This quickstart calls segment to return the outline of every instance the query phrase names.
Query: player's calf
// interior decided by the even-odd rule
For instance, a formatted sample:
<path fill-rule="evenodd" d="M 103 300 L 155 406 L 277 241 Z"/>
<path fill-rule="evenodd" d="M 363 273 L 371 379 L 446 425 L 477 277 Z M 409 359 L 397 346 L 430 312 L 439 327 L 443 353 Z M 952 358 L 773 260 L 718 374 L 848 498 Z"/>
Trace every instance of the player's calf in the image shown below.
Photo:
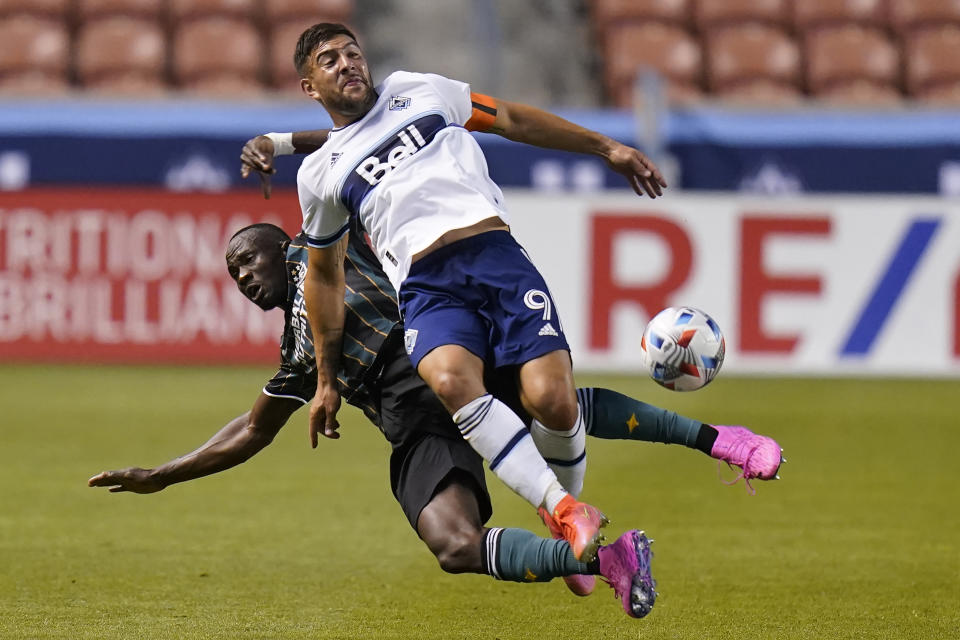
<path fill-rule="evenodd" d="M 482 573 L 482 563 L 481 559 L 483 534 L 482 530 L 469 533 L 459 531 L 450 533 L 437 548 L 430 547 L 442 570 L 450 574 L 467 573 Z"/>
<path fill-rule="evenodd" d="M 473 489 L 464 481 L 460 480 L 459 472 L 453 472 L 421 511 L 416 524 L 417 533 L 437 559 L 442 570 L 449 573 L 483 573 L 483 541 L 486 530 L 482 526 L 478 503 Z"/>
<path fill-rule="evenodd" d="M 595 576 L 588 574 L 574 574 L 563 576 L 563 580 L 570 591 L 576 595 L 581 597 L 589 595 L 593 590 L 595 586 Z M 555 522 L 553 518 L 545 508 L 542 507 L 538 509 L 538 515 L 547 527 L 553 539 L 564 540 L 564 535 L 560 526 Z"/>

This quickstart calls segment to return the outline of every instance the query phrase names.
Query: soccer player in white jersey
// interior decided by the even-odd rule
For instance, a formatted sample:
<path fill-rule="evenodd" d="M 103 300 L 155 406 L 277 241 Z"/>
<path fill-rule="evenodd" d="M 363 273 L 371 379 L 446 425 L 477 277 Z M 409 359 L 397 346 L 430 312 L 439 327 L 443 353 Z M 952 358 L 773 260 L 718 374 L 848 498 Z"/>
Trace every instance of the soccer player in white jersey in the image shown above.
<path fill-rule="evenodd" d="M 469 130 L 493 132 L 513 140 L 546 147 L 600 155 L 640 193 L 656 197 L 666 185 L 656 168 L 637 150 L 537 109 L 471 92 L 469 85 L 436 75 L 394 72 L 375 88 L 357 39 L 344 25 L 322 23 L 305 30 L 297 43 L 295 59 L 304 92 L 325 107 L 335 126 L 322 147 L 305 159 L 298 173 L 298 188 L 310 252 L 305 288 L 307 310 L 316 344 L 318 384 L 310 415 L 311 434 L 335 435 L 340 399 L 335 381 L 343 323 L 343 254 L 350 217 L 357 216 L 398 295 L 406 329 L 406 346 L 413 365 L 452 415 L 465 439 L 489 462 L 492 472 L 541 511 L 544 521 L 559 527 L 579 560 L 593 560 L 607 519 L 599 510 L 576 499 L 582 487 L 585 466 L 584 429 L 577 402 L 568 345 L 546 283 L 510 234 L 501 191 L 489 178 L 484 156 Z M 487 392 L 483 382 L 484 367 L 519 366 L 518 383 L 524 408 L 535 418 L 529 432 L 517 415 Z"/>

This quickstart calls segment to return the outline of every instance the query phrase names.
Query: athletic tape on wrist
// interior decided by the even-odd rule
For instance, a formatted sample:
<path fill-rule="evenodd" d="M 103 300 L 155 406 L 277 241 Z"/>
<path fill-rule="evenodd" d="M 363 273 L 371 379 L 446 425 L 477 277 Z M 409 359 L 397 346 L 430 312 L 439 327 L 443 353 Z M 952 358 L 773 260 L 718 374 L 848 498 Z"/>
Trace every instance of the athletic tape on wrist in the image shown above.
<path fill-rule="evenodd" d="M 291 155 L 295 152 L 292 140 L 292 132 L 284 132 L 282 133 L 273 132 L 264 134 L 264 135 L 272 141 L 274 145 L 274 156 Z"/>

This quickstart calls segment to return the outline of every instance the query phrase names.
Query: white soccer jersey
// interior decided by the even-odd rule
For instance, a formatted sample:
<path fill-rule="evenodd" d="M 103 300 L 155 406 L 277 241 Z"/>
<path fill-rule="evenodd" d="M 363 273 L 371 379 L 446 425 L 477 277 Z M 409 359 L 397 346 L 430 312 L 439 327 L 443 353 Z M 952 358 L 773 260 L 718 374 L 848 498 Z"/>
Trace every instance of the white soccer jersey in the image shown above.
<path fill-rule="evenodd" d="M 469 85 L 437 75 L 396 71 L 377 87 L 379 98 L 371 110 L 359 121 L 331 131 L 326 143 L 303 161 L 298 173 L 298 191 L 304 219 L 303 229 L 312 248 L 332 245 L 346 232 L 350 215 L 358 215 L 391 282 L 398 291 L 408 272 L 412 256 L 426 248 L 447 231 L 468 226 L 496 215 L 508 222 L 501 191 L 489 177 L 486 162 L 479 145 L 464 127 L 475 110 Z"/>

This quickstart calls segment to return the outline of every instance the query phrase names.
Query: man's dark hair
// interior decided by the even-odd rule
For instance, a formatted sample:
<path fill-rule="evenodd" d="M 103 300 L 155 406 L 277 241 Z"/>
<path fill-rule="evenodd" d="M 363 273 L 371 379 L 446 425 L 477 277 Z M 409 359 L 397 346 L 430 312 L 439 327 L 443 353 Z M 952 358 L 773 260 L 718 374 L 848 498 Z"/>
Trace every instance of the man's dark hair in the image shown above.
<path fill-rule="evenodd" d="M 305 30 L 299 37 L 294 54 L 294 65 L 302 78 L 306 75 L 309 56 L 318 45 L 338 35 L 347 35 L 356 42 L 357 38 L 345 25 L 338 23 L 317 23 Z"/>
<path fill-rule="evenodd" d="M 247 232 L 253 233 L 258 239 L 262 239 L 268 242 L 275 242 L 280 243 L 290 241 L 290 237 L 284 230 L 277 226 L 269 223 L 256 223 L 242 228 L 236 232 L 231 236 L 230 241 Z"/>

